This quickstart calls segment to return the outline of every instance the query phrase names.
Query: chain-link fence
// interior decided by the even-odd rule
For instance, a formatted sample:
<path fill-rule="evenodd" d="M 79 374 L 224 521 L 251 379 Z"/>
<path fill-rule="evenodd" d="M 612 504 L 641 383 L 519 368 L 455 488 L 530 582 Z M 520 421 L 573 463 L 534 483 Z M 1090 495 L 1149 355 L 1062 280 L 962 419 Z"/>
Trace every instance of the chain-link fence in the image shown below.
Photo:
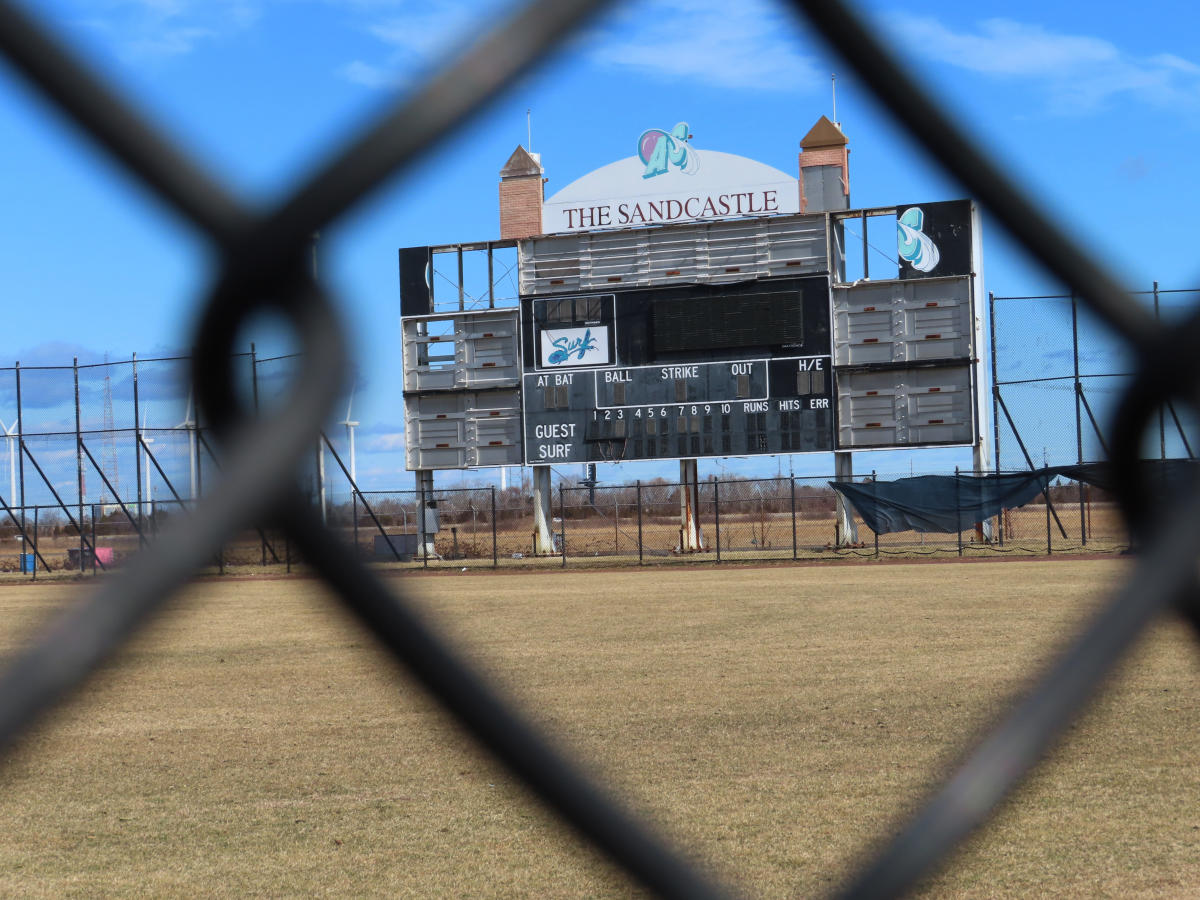
<path fill-rule="evenodd" d="M 15 366 L 0 369 L 0 428 L 4 442 L 0 458 L 0 571 L 35 575 L 55 571 L 100 572 L 113 568 L 153 540 L 168 520 L 185 517 L 221 472 L 220 450 L 211 430 L 201 423 L 190 383 L 191 357 L 128 359 L 55 366 Z M 270 409 L 296 371 L 297 355 L 258 360 L 252 347 L 249 353 L 231 355 L 229 362 L 254 408 Z M 231 538 L 211 559 L 217 572 L 229 565 L 288 563 L 260 527 Z M 298 476 L 313 498 L 324 495 L 316 453 Z"/>
<path fill-rule="evenodd" d="M 1083 483 L 1059 483 L 1024 507 L 1002 511 L 986 541 L 981 529 L 963 535 L 905 532 L 877 535 L 857 516 L 839 520 L 831 477 L 712 478 L 696 486 L 695 515 L 699 548 L 686 539 L 682 500 L 687 487 L 660 479 L 623 485 L 558 485 L 552 534 L 555 553 L 538 555 L 532 495 L 520 488 L 437 488 L 427 497 L 413 490 L 362 491 L 353 477 L 354 460 L 323 432 L 299 466 L 299 484 L 331 533 L 364 562 L 442 566 L 544 566 L 557 560 L 562 565 L 805 559 L 1125 549 L 1129 541 L 1112 498 Z M 4 469 L 0 490 L 6 521 L 0 532 L 0 570 L 37 578 L 37 571 L 102 572 L 115 567 L 155 538 L 168 520 L 184 518 L 222 469 L 211 432 L 199 423 L 186 377 L 187 358 L 134 359 L 122 362 L 0 370 L 12 390 L 0 393 L 6 409 Z M 302 561 L 283 532 L 257 527 L 229 536 L 209 561 L 209 569 L 291 568 Z M 265 411 L 277 404 L 300 366 L 295 355 L 259 359 L 253 350 L 231 360 L 254 407 Z M 1077 397 L 1086 409 L 1086 379 L 1096 374 L 1073 376 L 1076 363 L 1048 344 L 1040 350 L 1069 375 L 1042 369 L 1043 377 L 997 382 L 997 405 L 1023 412 L 1011 395 L 1019 389 L 1081 385 Z M 1075 347 L 1056 329 L 1069 328 L 1069 298 L 1038 298 L 1044 339 Z M 1043 402 L 1029 406 L 1049 414 L 1057 429 L 1031 432 L 1054 436 L 1060 449 L 1084 438 L 1062 430 L 1070 415 Z M 437 512 L 427 524 L 431 537 L 422 544 L 419 517 L 426 504 Z M 1019 416 L 1006 433 L 1020 443 Z M 1019 374 L 1019 362 L 1004 363 L 1004 374 Z M 1053 454 L 1053 461 L 1073 458 L 1064 450 Z M 1186 448 L 1186 434 L 1180 426 L 1177 440 Z"/>
<path fill-rule="evenodd" d="M 1095 318 L 1078 298 L 1068 295 L 990 297 L 993 358 L 993 413 L 996 471 L 1103 460 L 1110 455 L 1105 436 L 1120 397 L 1127 390 L 1136 369 L 1136 360 L 1128 343 Z M 1159 408 L 1140 445 L 1143 458 L 1194 459 L 1199 444 L 1195 420 L 1186 406 L 1170 399 Z M 1161 289 L 1156 282 L 1151 290 L 1132 294 L 1157 320 L 1169 323 L 1180 321 L 1195 301 L 1197 290 Z"/>
<path fill-rule="evenodd" d="M 386 491 L 354 491 L 350 500 L 324 505 L 325 526 L 331 537 L 349 547 L 357 560 L 390 568 L 440 568 L 603 567 L 636 565 L 904 558 L 1127 551 L 1131 542 L 1114 498 L 1098 487 L 1064 478 L 1048 478 L 1048 489 L 1020 507 L 1006 509 L 990 519 L 986 536 L 982 521 L 957 533 L 909 530 L 878 533 L 851 507 L 848 522 L 841 521 L 832 476 L 712 479 L 697 484 L 694 520 L 701 546 L 692 549 L 684 534 L 683 499 L 689 485 L 657 480 L 621 485 L 558 484 L 553 493 L 551 533 L 554 551 L 538 554 L 533 497 L 521 488 L 476 487 Z M 58 507 L 34 508 L 30 515 L 41 515 L 41 530 L 30 524 L 28 533 L 47 560 L 42 570 L 77 571 L 80 552 L 90 562 L 94 545 L 103 563 L 119 564 L 174 516 L 187 514 L 187 504 L 156 499 L 149 507 L 141 534 L 119 510 L 88 506 L 81 521 L 90 543 L 78 549 L 76 531 Z M 225 542 L 209 564 L 219 571 L 290 571 L 304 562 L 281 530 L 250 529 Z M 0 559 L 0 570 L 35 576 L 15 552 Z M 426 509 L 428 537 L 423 541 L 418 519 Z M 871 474 L 857 481 L 870 490 L 879 476 Z"/>
<path fill-rule="evenodd" d="M 649 889 L 667 897 L 721 897 L 726 892 L 576 771 L 350 552 L 295 490 L 296 468 L 311 457 L 347 369 L 345 343 L 333 303 L 303 263 L 311 234 L 325 228 L 518 77 L 550 48 L 562 45 L 598 2 L 539 0 L 515 11 L 424 84 L 414 89 L 278 207 L 260 214 L 234 196 L 12 3 L 0 1 L 0 54 L 118 162 L 210 240 L 221 272 L 201 314 L 193 369 L 198 400 L 225 455 L 210 496 L 189 510 L 185 526 L 163 530 L 153 553 L 136 555 L 123 574 L 102 584 L 90 601 L 73 608 L 41 644 L 26 649 L 0 683 L 0 737 L 9 748 L 32 720 L 96 667 L 188 577 L 253 522 L 269 521 L 294 544 L 335 593 L 474 735 L 535 792 Z M 1079 712 L 1086 700 L 1158 614 L 1174 606 L 1198 624 L 1195 562 L 1200 532 L 1200 490 L 1193 485 L 1156 504 L 1138 462 L 1158 410 L 1170 402 L 1194 407 L 1200 314 L 1193 312 L 1166 329 L 1034 205 L 933 101 L 867 27 L 837 0 L 797 4 L 832 47 L 849 59 L 866 85 L 913 135 L 1021 244 L 1123 338 L 1136 365 L 1106 433 L 1121 505 L 1143 548 L 1130 582 L 1094 618 L 1025 700 L 1020 701 L 844 890 L 851 897 L 894 896 L 911 888 L 992 810 Z M 32 455 L 19 435 L 18 463 L 65 458 L 66 478 L 41 470 L 37 497 L 21 501 L 22 539 L 31 507 L 54 506 L 68 516 L 70 461 L 76 461 L 75 516 L 98 489 L 81 483 L 84 471 L 105 484 L 95 506 L 118 505 L 131 527 L 140 517 L 129 513 L 108 460 L 140 456 L 138 406 L 120 407 L 89 399 L 89 422 L 100 409 L 102 434 L 113 435 L 134 416 L 132 440 L 84 441 L 80 402 L 73 429 L 62 412 L 70 403 L 46 406 L 46 420 L 57 418 Z M 262 420 L 236 387 L 241 380 L 231 362 L 233 342 L 247 319 L 265 311 L 280 312 L 292 322 L 307 356 L 285 395 Z M 770 499 L 747 494 L 732 501 L 737 546 L 775 540 L 776 530 L 762 528 Z M 46 398 L 59 398 L 72 387 L 60 371 L 47 379 Z M 725 510 L 716 485 L 711 501 L 714 519 Z"/>

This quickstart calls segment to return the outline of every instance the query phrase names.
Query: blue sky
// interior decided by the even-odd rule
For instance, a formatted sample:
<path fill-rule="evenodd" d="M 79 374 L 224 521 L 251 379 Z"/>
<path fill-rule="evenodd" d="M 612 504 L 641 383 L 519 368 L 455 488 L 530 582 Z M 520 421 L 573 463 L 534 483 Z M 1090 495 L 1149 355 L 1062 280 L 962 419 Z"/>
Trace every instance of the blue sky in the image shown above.
<path fill-rule="evenodd" d="M 532 110 L 533 149 L 543 155 L 548 195 L 590 170 L 631 154 L 642 130 L 689 121 L 695 146 L 744 155 L 795 174 L 797 142 L 820 115 L 831 113 L 830 72 L 838 74 L 837 114 L 850 141 L 852 204 L 868 206 L 949 199 L 965 193 L 938 173 L 864 92 L 846 65 L 831 55 L 789 11 L 766 1 L 652 0 L 616 5 L 489 109 L 321 236 L 321 269 L 341 301 L 362 365 L 356 407 L 359 480 L 366 489 L 408 487 L 413 478 L 403 470 L 397 247 L 498 238 L 497 171 L 526 136 L 526 109 Z M 1200 53 L 1192 46 L 1197 14 L 1185 5 L 1149 0 L 1133 16 L 1127 3 L 863 3 L 899 53 L 1034 195 L 1042 199 L 1132 288 L 1191 287 L 1200 277 L 1189 229 L 1200 192 L 1193 170 L 1200 120 Z M 396 95 L 410 89 L 446 50 L 478 33 L 506 4 L 433 0 L 44 0 L 29 7 L 223 180 L 251 201 L 266 204 L 283 194 Z M 6 70 L 0 77 L 0 208 L 6 212 L 0 251 L 6 277 L 0 362 L 28 365 L 178 353 L 187 347 L 194 309 L 206 288 L 211 258 L 202 240 L 107 161 Z M 1037 294 L 1057 289 L 985 219 L 985 286 L 998 294 Z M 877 453 L 857 456 L 856 470 L 908 471 L 910 457 Z M 788 471 L 788 461 L 701 463 L 707 471 Z M 968 453 L 943 451 L 917 457 L 915 466 L 929 470 L 968 464 Z M 673 475 L 671 467 L 626 466 L 609 479 Z M 796 471 L 828 472 L 832 462 L 825 457 L 792 459 Z M 260 355 L 281 345 L 260 333 Z"/>

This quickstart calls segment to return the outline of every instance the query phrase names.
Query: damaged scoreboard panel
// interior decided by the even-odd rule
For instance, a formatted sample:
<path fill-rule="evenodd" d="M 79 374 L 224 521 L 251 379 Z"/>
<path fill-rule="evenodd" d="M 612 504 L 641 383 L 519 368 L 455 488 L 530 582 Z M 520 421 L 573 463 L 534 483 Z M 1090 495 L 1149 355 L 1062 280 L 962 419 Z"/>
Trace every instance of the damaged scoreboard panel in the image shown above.
<path fill-rule="evenodd" d="M 694 284 L 564 296 L 525 297 L 521 299 L 523 424 L 526 464 L 538 464 L 829 451 L 834 449 L 834 404 L 828 276 L 822 275 L 720 284 Z"/>

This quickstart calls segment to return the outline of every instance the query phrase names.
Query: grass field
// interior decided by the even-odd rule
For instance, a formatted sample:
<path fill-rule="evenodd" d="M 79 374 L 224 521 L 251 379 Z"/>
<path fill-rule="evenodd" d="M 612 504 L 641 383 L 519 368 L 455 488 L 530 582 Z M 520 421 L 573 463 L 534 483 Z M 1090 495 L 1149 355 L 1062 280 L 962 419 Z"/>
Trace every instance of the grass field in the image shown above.
<path fill-rule="evenodd" d="M 1120 560 L 927 564 L 416 576 L 396 581 L 539 722 L 692 856 L 749 895 L 779 897 L 827 894 L 926 792 L 945 768 L 1128 569 Z M 0 768 L 0 893 L 6 896 L 387 895 L 430 897 L 625 897 L 639 892 L 522 793 L 376 651 L 370 638 L 333 608 L 318 583 L 307 580 L 240 580 L 195 584 L 71 701 L 40 724 Z M 1160 623 L 1095 706 L 992 823 L 923 887 L 930 897 L 1188 897 L 1200 895 L 1200 698 L 1196 642 L 1181 625 Z M 62 584 L 0 588 L 0 646 L 10 654 L 42 620 L 87 595 Z"/>

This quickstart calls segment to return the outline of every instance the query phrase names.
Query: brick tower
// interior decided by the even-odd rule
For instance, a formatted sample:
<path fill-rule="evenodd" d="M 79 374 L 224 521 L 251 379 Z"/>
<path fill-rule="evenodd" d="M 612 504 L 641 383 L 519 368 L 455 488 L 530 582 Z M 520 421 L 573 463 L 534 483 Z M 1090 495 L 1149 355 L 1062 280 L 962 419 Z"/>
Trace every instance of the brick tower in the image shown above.
<path fill-rule="evenodd" d="M 519 239 L 542 234 L 543 170 L 539 155 L 528 152 L 525 148 L 518 146 L 500 172 L 499 194 L 500 228 L 500 239 Z"/>
<path fill-rule="evenodd" d="M 800 142 L 801 152 L 799 156 L 800 186 L 800 213 L 810 213 L 849 209 L 848 140 L 836 124 L 823 115 Z"/>

